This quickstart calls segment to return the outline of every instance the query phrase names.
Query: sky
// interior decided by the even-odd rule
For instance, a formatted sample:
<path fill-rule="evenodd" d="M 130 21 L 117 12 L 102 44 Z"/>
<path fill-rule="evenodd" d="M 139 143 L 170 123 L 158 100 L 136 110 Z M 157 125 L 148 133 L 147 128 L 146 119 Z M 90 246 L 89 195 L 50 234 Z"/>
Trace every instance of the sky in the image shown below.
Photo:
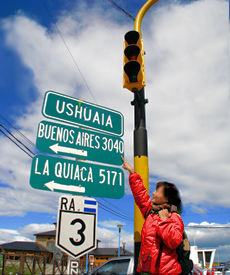
<path fill-rule="evenodd" d="M 149 102 L 146 106 L 146 118 L 148 134 L 150 181 L 150 196 L 155 189 L 156 181 L 167 180 L 176 184 L 180 190 L 184 206 L 182 216 L 191 244 L 203 248 L 217 248 L 217 260 L 224 261 L 230 260 L 230 222 L 230 142 L 230 107 L 228 53 L 228 2 L 224 0 L 168 1 L 159 0 L 145 16 L 142 25 L 142 33 L 145 48 L 146 84 L 145 92 Z M 124 115 L 125 126 L 124 130 L 125 158 L 133 164 L 133 108 L 130 103 L 133 99 L 133 94 L 122 86 L 123 54 L 123 42 L 124 34 L 133 29 L 133 21 L 109 1 L 104 0 L 50 1 L 52 0 L 32 1 L 25 0 L 19 1 L 1 1 L 0 19 L 0 123 L 5 126 L 34 152 L 39 153 L 35 146 L 37 125 L 43 119 L 41 111 L 45 91 L 52 90 L 119 111 Z M 29 184 L 31 158 L 0 132 L 0 243 L 22 240 L 34 240 L 33 234 L 54 229 L 53 223 L 57 220 L 58 199 L 61 194 L 34 189 Z M 98 213 L 98 237 L 101 247 L 118 247 L 118 235 L 117 224 L 123 224 L 120 242 L 126 242 L 126 249 L 133 250 L 133 199 L 128 183 L 128 176 L 126 172 L 125 195 L 122 199 L 95 198 L 102 204 L 110 208 L 110 213 L 99 206 Z M 115 2 L 135 17 L 145 1 L 130 0 L 124 1 L 118 0 Z M 124 214 L 128 219 L 123 219 L 118 215 L 114 215 L 111 210 Z"/>

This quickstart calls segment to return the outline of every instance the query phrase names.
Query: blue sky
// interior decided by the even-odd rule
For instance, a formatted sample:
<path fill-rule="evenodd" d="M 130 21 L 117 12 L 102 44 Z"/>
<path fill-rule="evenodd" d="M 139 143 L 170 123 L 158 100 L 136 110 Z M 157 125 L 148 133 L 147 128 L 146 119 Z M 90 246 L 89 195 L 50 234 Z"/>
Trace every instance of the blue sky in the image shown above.
<path fill-rule="evenodd" d="M 229 149 L 229 94 L 227 76 L 227 1 L 221 0 L 201 1 L 161 1 L 152 8 L 143 20 L 142 29 L 146 52 L 146 97 L 150 99 L 146 107 L 149 144 L 150 192 L 154 192 L 155 184 L 158 180 L 165 179 L 176 183 L 181 190 L 184 206 L 182 217 L 185 225 L 220 226 L 230 226 Z M 123 113 L 125 118 L 125 154 L 128 161 L 132 162 L 133 109 L 130 103 L 133 94 L 122 88 L 122 46 L 124 34 L 133 28 L 133 21 L 125 15 L 108 1 L 103 0 L 87 1 L 16 1 L 10 0 L 1 4 L 0 15 L 1 24 L 0 33 L 0 88 L 1 92 L 0 109 L 0 122 L 5 125 L 33 150 L 36 150 L 29 142 L 20 136 L 4 119 L 5 118 L 34 143 L 38 122 L 42 119 L 41 110 L 45 90 L 53 90 L 117 110 Z M 0 184 L 1 200 L 0 223 L 1 241 L 32 239 L 34 233 L 52 228 L 52 223 L 56 221 L 57 203 L 59 194 L 32 189 L 29 184 L 30 158 L 0 133 Z M 125 224 L 122 232 L 128 248 L 132 249 L 133 221 L 123 220 L 99 207 L 99 227 L 98 236 L 104 246 L 117 246 L 117 233 L 116 224 L 121 222 Z M 194 240 L 201 247 L 218 247 L 220 257 L 226 260 L 230 258 L 230 229 L 188 229 L 193 244 Z M 103 203 L 133 219 L 133 199 L 126 180 L 126 194 L 121 200 L 97 199 Z M 115 1 L 135 17 L 140 7 L 145 1 L 124 1 Z M 80 74 L 67 49 L 66 44 L 80 69 Z M 85 84 L 86 80 L 89 90 Z"/>

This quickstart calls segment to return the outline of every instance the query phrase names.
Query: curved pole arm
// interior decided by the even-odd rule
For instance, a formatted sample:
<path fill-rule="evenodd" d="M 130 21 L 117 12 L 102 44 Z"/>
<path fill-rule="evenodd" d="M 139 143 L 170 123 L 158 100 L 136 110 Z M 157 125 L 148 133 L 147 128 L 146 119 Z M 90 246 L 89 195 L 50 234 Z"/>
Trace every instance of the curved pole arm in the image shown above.
<path fill-rule="evenodd" d="M 160 0 L 148 0 L 139 11 L 136 17 L 134 25 L 134 30 L 140 33 L 141 33 L 141 26 L 142 20 L 147 11 L 156 3 Z"/>

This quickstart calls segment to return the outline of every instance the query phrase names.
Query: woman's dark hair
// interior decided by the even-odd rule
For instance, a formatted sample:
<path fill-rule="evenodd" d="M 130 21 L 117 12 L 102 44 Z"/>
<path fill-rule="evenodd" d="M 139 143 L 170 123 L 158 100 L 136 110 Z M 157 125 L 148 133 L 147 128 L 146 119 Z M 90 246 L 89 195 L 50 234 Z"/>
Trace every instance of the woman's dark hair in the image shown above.
<path fill-rule="evenodd" d="M 157 183 L 156 188 L 157 189 L 162 186 L 164 187 L 164 194 L 167 199 L 168 199 L 168 203 L 171 205 L 175 205 L 180 213 L 182 212 L 182 202 L 180 196 L 180 194 L 176 186 L 172 183 L 170 183 L 166 181 L 161 181 Z"/>

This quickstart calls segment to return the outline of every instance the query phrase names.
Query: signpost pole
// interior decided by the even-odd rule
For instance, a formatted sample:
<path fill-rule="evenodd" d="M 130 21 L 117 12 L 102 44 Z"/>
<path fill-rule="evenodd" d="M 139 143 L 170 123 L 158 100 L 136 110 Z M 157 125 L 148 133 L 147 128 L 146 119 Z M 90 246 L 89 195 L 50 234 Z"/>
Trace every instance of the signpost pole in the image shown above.
<path fill-rule="evenodd" d="M 86 266 L 85 271 L 87 275 L 88 272 L 88 253 L 86 253 Z"/>
<path fill-rule="evenodd" d="M 120 257 L 120 231 L 121 229 L 119 227 L 119 235 L 118 248 L 118 257 Z"/>
<path fill-rule="evenodd" d="M 121 228 L 124 226 L 121 224 L 119 224 L 117 225 L 118 229 L 118 235 L 119 233 L 118 242 L 118 257 L 120 257 L 120 240 Z"/>

